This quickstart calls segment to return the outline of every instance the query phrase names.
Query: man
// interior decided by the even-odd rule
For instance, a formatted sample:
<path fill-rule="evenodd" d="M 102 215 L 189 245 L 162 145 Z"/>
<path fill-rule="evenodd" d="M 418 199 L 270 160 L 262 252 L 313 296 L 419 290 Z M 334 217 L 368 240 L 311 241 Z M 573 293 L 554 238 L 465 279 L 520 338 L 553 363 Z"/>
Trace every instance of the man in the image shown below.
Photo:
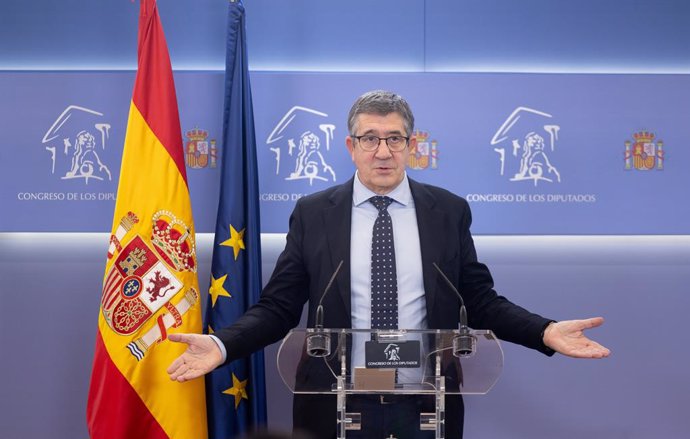
<path fill-rule="evenodd" d="M 603 318 L 556 322 L 531 313 L 495 293 L 488 267 L 478 262 L 470 231 L 471 217 L 469 206 L 465 200 L 443 189 L 416 182 L 407 177 L 405 167 L 410 149 L 417 145 L 413 136 L 414 120 L 410 107 L 402 97 L 386 91 L 371 91 L 358 98 L 349 113 L 346 146 L 358 171 L 350 181 L 299 200 L 291 216 L 286 246 L 258 303 L 232 326 L 217 331 L 214 335 L 170 334 L 171 341 L 188 343 L 188 349 L 167 370 L 173 380 L 184 381 L 202 376 L 224 362 L 243 357 L 283 337 L 298 324 L 305 303 L 309 303 L 308 326 L 314 327 L 317 306 L 330 277 L 340 262 L 344 263 L 335 283 L 323 300 L 326 328 L 362 328 L 453 329 L 458 327 L 459 298 L 444 282 L 433 264 L 437 264 L 461 293 L 467 307 L 470 327 L 493 330 L 499 338 L 535 349 L 549 355 L 557 352 L 574 357 L 601 358 L 609 355 L 609 350 L 585 337 L 581 331 L 603 324 Z M 335 396 L 296 395 L 292 425 L 310 432 L 320 439 L 335 437 Z M 446 397 L 446 438 L 462 438 L 463 408 L 461 397 Z M 404 401 L 402 407 L 371 407 L 376 401 L 363 401 L 367 410 L 407 410 L 416 399 Z M 391 426 L 393 437 L 411 437 L 410 428 Z M 381 248 L 393 255 L 382 257 Z M 387 437 L 388 426 L 379 426 Z"/>

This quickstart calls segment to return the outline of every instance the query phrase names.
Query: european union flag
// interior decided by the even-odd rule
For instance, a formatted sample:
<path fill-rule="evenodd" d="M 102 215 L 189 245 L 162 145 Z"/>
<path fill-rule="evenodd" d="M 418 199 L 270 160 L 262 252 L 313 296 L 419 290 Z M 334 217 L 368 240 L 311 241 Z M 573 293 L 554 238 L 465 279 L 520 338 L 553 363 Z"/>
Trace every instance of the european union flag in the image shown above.
<path fill-rule="evenodd" d="M 206 312 L 206 327 L 209 332 L 230 325 L 258 300 L 262 288 L 261 273 L 259 203 L 256 150 L 252 102 L 246 55 L 244 8 L 240 1 L 229 1 L 223 131 L 221 185 L 213 252 L 212 275 Z M 266 423 L 266 408 L 263 352 L 259 351 L 249 358 L 235 361 L 207 375 L 206 386 L 209 438 L 214 439 L 233 438 L 255 427 Z"/>

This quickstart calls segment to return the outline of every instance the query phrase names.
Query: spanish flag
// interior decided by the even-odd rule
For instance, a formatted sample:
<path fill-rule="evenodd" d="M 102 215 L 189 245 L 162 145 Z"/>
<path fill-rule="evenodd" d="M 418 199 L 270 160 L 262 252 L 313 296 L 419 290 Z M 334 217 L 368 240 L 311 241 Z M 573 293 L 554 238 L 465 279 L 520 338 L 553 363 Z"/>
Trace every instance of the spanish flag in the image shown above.
<path fill-rule="evenodd" d="M 171 65 L 163 31 L 154 0 L 141 0 L 138 42 L 138 65 L 124 146 L 116 205 L 105 270 L 92 374 L 87 409 L 87 424 L 92 439 L 157 439 L 161 438 L 204 439 L 207 435 L 204 382 L 202 378 L 183 383 L 171 381 L 166 372 L 168 365 L 186 349 L 185 345 L 166 342 L 170 332 L 201 333 L 202 328 L 195 248 L 195 235 L 184 161 L 180 125 Z"/>

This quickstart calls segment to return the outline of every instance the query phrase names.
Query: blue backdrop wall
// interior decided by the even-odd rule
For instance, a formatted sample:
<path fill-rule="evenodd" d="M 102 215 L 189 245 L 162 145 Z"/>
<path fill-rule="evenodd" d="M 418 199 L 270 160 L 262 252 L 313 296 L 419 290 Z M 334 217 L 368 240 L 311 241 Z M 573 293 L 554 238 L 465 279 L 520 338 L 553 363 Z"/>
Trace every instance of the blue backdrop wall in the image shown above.
<path fill-rule="evenodd" d="M 266 280 L 283 243 L 289 212 L 298 197 L 347 180 L 354 170 L 344 148 L 345 115 L 356 95 L 373 88 L 393 89 L 407 97 L 415 110 L 420 147 L 407 164 L 411 177 L 447 187 L 471 201 L 480 257 L 491 265 L 499 290 L 521 304 L 558 320 L 603 313 L 608 323 L 592 335 L 613 349 L 613 357 L 599 363 L 547 358 L 506 344 L 506 374 L 488 397 L 468 399 L 468 437 L 517 438 L 590 436 L 611 438 L 686 437 L 690 424 L 683 408 L 690 405 L 690 382 L 683 367 L 690 359 L 677 342 L 690 301 L 690 206 L 687 199 L 690 127 L 690 3 L 680 0 L 550 2 L 543 0 L 401 0 L 344 2 L 256 0 L 246 2 L 250 66 L 255 103 Z M 0 124 L 4 138 L 0 160 L 0 341 L 14 361 L 1 361 L 0 435 L 4 438 L 86 437 L 84 412 L 106 247 L 119 171 L 119 163 L 135 66 L 138 4 L 123 0 L 10 1 L 0 4 Z M 159 7 L 175 70 L 192 201 L 198 232 L 212 232 L 218 193 L 222 96 L 226 2 L 219 0 L 160 0 Z M 290 397 L 268 364 L 270 425 L 289 429 Z M 300 147 L 308 133 L 319 142 L 314 154 L 321 166 L 298 172 Z M 211 239 L 199 235 L 200 281 L 208 278 Z M 75 145 L 86 138 L 99 159 L 95 168 L 79 162 Z M 530 168 L 523 162 L 537 151 L 551 166 Z M 38 412 L 46 422 L 34 422 Z"/>

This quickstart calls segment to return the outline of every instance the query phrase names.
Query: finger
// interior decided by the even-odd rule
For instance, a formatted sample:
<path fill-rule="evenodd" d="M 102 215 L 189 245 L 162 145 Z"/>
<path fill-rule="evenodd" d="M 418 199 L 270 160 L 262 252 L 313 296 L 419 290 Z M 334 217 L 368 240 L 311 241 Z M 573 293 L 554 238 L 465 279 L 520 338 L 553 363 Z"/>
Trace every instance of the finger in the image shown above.
<path fill-rule="evenodd" d="M 588 339 L 586 339 L 586 343 L 578 347 L 574 347 L 568 355 L 577 358 L 604 358 L 610 356 L 610 350 L 598 343 Z"/>
<path fill-rule="evenodd" d="M 184 365 L 184 361 L 182 357 L 183 356 L 181 356 L 176 359 L 171 364 L 166 371 L 170 376 L 171 374 L 171 379 L 173 374 L 180 374 L 179 369 Z"/>
<path fill-rule="evenodd" d="M 172 334 L 168 334 L 168 340 L 169 340 L 176 343 L 184 343 L 188 344 L 190 343 L 192 339 L 191 335 L 182 333 L 174 333 Z"/>
<path fill-rule="evenodd" d="M 599 359 L 608 357 L 610 355 L 610 351 L 609 350 L 605 348 L 595 349 L 591 348 L 593 349 L 588 349 L 588 350 L 579 354 L 579 358 L 588 358 Z"/>
<path fill-rule="evenodd" d="M 611 352 L 610 351 L 610 350 L 604 347 L 600 347 L 602 348 L 598 350 L 595 353 L 595 354 L 594 358 L 605 358 L 609 356 Z"/>
<path fill-rule="evenodd" d="M 178 366 L 180 367 L 175 368 L 175 370 L 171 372 L 169 372 L 169 376 L 172 381 L 179 381 L 179 379 L 186 371 L 186 367 L 183 365 Z"/>
<path fill-rule="evenodd" d="M 186 380 L 185 375 L 189 372 L 186 366 L 187 365 L 184 365 L 181 367 L 174 373 L 170 376 L 171 380 L 181 382 L 185 382 Z"/>
<path fill-rule="evenodd" d="M 593 317 L 595 318 L 591 318 L 580 320 L 578 322 L 581 329 L 590 329 L 601 326 L 604 322 L 604 318 L 602 317 Z"/>
<path fill-rule="evenodd" d="M 198 378 L 204 374 L 199 371 L 200 370 L 192 369 L 188 369 L 186 372 L 176 378 L 178 382 L 183 382 Z"/>
<path fill-rule="evenodd" d="M 190 367 L 189 364 L 181 363 L 177 369 L 170 374 L 170 379 L 174 381 L 183 382 L 193 379 L 197 378 L 202 375 L 198 370 Z"/>
<path fill-rule="evenodd" d="M 592 348 L 595 355 L 597 355 L 597 358 L 601 358 L 608 357 L 610 354 L 610 350 L 602 345 L 596 342 L 592 342 Z"/>

